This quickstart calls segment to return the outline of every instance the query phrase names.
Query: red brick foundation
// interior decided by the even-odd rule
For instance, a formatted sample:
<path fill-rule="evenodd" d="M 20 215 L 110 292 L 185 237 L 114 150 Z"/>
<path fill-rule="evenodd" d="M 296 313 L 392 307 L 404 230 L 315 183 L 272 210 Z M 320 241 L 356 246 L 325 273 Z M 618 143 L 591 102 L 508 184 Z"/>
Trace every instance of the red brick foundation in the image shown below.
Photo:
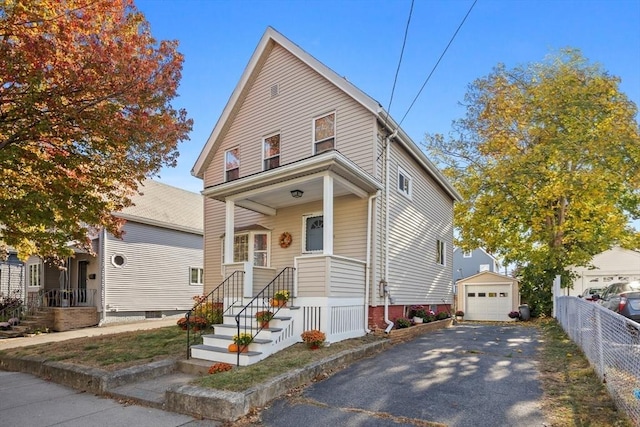
<path fill-rule="evenodd" d="M 370 306 L 368 317 L 369 329 L 375 331 L 381 329 L 383 330 L 387 328 L 387 324 L 384 320 L 384 305 L 378 306 Z M 398 318 L 406 316 L 406 311 L 408 311 L 410 306 L 400 305 L 390 305 L 388 308 L 388 316 L 391 321 L 395 321 Z M 441 312 L 450 312 L 450 305 L 446 304 L 437 305 L 436 313 Z M 429 304 L 424 306 L 428 308 Z"/>

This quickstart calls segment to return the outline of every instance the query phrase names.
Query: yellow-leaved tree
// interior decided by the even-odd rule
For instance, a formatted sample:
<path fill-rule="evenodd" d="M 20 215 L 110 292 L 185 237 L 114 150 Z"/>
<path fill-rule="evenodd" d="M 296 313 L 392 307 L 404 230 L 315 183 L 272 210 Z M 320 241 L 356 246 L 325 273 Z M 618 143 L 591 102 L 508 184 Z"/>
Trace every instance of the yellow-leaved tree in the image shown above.
<path fill-rule="evenodd" d="M 466 117 L 456 121 L 449 137 L 427 134 L 426 150 L 443 168 L 465 200 L 455 206 L 455 225 L 459 235 L 458 244 L 464 249 L 482 247 L 503 257 L 506 262 L 519 264 L 523 280 L 522 292 L 537 312 L 549 312 L 551 305 L 551 280 L 556 275 L 568 276 L 566 270 L 570 265 L 587 265 L 594 255 L 615 245 L 640 248 L 640 233 L 629 225 L 630 220 L 640 218 L 640 133 L 636 119 L 637 107 L 619 89 L 620 79 L 610 75 L 598 65 L 590 63 L 578 50 L 565 49 L 539 63 L 508 69 L 499 64 L 489 75 L 472 82 L 465 97 Z"/>

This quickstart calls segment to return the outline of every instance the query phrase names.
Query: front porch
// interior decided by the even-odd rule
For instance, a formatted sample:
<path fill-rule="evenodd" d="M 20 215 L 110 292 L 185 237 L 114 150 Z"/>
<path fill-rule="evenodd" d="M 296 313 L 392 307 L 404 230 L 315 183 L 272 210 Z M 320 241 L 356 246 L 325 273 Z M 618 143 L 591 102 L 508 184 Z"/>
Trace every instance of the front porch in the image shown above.
<path fill-rule="evenodd" d="M 294 266 L 279 271 L 269 268 L 255 266 L 248 262 L 228 264 L 224 266 L 227 279 L 207 297 L 205 305 L 222 307 L 224 324 L 214 325 L 214 334 L 202 334 L 203 345 L 192 346 L 189 353 L 191 357 L 213 361 L 251 365 L 291 345 L 301 341 L 300 335 L 305 331 L 315 329 L 323 331 L 326 335 L 326 345 L 347 339 L 366 335 L 367 307 L 364 296 L 365 284 L 365 262 L 333 255 L 306 255 L 294 258 Z M 227 348 L 232 342 L 232 336 L 247 333 L 253 337 L 246 353 L 231 353 Z M 285 306 L 274 306 L 273 297 L 277 291 L 288 291 L 290 296 Z M 272 311 L 273 318 L 266 327 L 255 320 L 255 314 L 263 311 Z M 196 307 L 192 315 L 199 314 Z"/>

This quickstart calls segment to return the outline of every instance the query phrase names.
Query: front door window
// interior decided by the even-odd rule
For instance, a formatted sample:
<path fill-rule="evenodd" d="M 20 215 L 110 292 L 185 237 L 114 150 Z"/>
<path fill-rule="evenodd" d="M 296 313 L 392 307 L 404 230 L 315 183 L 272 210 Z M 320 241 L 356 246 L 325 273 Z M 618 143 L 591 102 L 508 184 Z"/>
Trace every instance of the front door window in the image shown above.
<path fill-rule="evenodd" d="M 323 250 L 323 215 L 317 215 L 315 216 L 309 216 L 305 217 L 305 252 L 318 252 Z"/>

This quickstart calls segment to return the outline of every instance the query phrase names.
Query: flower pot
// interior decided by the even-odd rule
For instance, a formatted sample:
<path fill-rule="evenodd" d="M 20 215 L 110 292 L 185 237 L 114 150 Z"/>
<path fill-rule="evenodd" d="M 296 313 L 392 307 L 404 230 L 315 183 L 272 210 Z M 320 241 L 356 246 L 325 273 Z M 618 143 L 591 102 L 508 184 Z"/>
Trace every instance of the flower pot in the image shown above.
<path fill-rule="evenodd" d="M 229 352 L 236 353 L 238 352 L 238 344 L 234 343 L 230 344 L 229 343 L 228 350 Z M 248 346 L 241 346 L 240 351 L 241 353 L 245 353 L 248 352 Z"/>
<path fill-rule="evenodd" d="M 316 350 L 320 348 L 320 345 L 316 344 L 310 344 L 308 345 L 309 349 L 314 350 Z"/>
<path fill-rule="evenodd" d="M 416 324 L 420 324 L 424 322 L 424 319 L 422 317 L 414 316 L 413 318 L 413 322 Z"/>
<path fill-rule="evenodd" d="M 270 328 L 269 327 L 269 321 L 265 321 L 267 322 L 261 322 L 261 328 L 266 329 Z"/>
<path fill-rule="evenodd" d="M 283 300 L 281 300 L 271 299 L 271 306 L 274 307 L 282 307 L 286 306 L 287 301 Z"/>

